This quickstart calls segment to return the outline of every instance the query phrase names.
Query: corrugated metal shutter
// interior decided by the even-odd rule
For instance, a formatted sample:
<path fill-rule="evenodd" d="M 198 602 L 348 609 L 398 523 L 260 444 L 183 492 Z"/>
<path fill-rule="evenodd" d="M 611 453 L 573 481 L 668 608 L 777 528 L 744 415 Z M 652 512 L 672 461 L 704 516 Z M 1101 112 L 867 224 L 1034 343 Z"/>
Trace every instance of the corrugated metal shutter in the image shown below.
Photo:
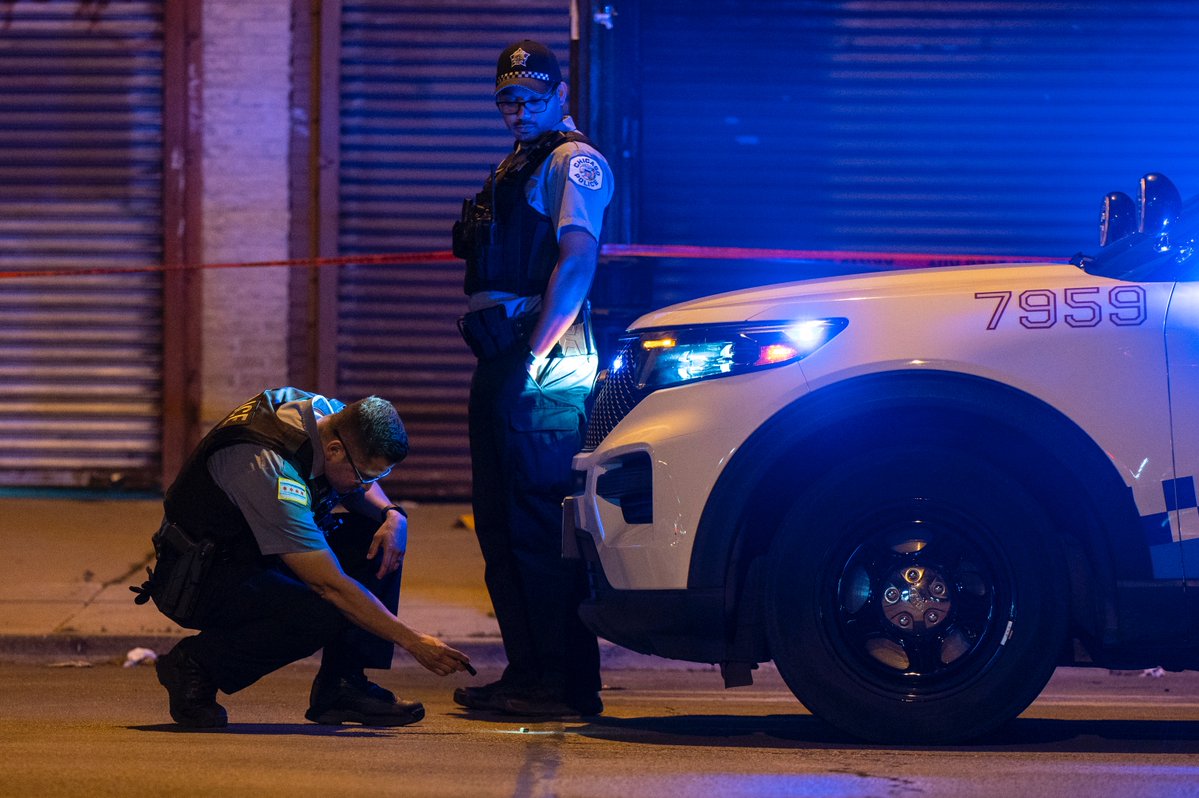
<path fill-rule="evenodd" d="M 513 143 L 491 101 L 496 58 L 503 46 L 523 37 L 539 39 L 554 49 L 565 67 L 569 50 L 569 17 L 567 0 L 512 2 L 347 2 L 342 9 L 339 250 L 344 254 L 445 250 L 463 198 L 477 191 L 489 168 L 500 160 Z M 414 452 L 396 474 L 397 494 L 418 497 L 463 497 L 470 494 L 470 473 L 466 426 L 466 402 L 473 359 L 454 326 L 465 305 L 460 264 L 446 262 L 388 267 L 344 267 L 339 275 L 338 393 L 347 400 L 374 393 L 394 401 L 409 430 Z"/>
<path fill-rule="evenodd" d="M 640 140 L 631 143 L 639 163 L 635 224 L 640 242 L 834 249 L 1022 254 L 1064 257 L 1096 244 L 1099 200 L 1110 189 L 1134 192 L 1137 179 L 1149 169 L 1167 172 L 1186 194 L 1199 192 L 1199 3 L 1180 1 L 1127 3 L 1122 0 L 990 0 L 799 2 L 795 0 L 664 0 L 627 9 L 610 35 L 621 42 L 617 74 L 637 63 L 640 103 L 621 112 L 641 122 Z M 663 265 L 656 300 L 664 301 L 719 289 L 754 278 L 741 270 L 709 263 Z M 627 82 L 605 92 L 619 107 Z M 762 278 L 779 279 L 784 270 L 774 268 Z"/>
<path fill-rule="evenodd" d="M 161 207 L 162 1 L 79 2 L 75 0 L 11 0 L 0 5 L 0 271 L 103 268 L 158 264 L 162 257 Z M 160 445 L 161 283 L 157 273 L 112 276 L 76 276 L 0 280 L 0 485 L 89 485 L 125 479 L 128 484 L 152 484 L 157 478 Z"/>

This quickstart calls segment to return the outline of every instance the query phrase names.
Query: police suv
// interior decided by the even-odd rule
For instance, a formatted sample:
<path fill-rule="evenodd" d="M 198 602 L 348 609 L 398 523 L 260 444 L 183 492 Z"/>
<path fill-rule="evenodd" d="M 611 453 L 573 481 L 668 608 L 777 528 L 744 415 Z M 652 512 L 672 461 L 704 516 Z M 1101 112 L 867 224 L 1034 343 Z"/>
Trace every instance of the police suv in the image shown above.
<path fill-rule="evenodd" d="M 1139 203 L 1120 191 L 1105 197 L 1098 254 L 1066 264 L 983 265 L 821 279 L 734 292 L 683 303 L 643 316 L 628 330 L 596 399 L 584 450 L 573 460 L 579 491 L 564 503 L 564 553 L 586 560 L 593 593 L 580 612 L 596 633 L 631 650 L 720 666 L 728 686 L 748 684 L 755 664 L 772 660 L 792 691 L 813 714 L 860 738 L 895 743 L 949 742 L 982 735 L 1017 715 L 1035 699 L 1058 664 L 1199 669 L 1199 513 L 1195 482 L 1199 464 L 1199 197 L 1183 203 L 1166 177 L 1151 173 L 1142 180 Z"/>

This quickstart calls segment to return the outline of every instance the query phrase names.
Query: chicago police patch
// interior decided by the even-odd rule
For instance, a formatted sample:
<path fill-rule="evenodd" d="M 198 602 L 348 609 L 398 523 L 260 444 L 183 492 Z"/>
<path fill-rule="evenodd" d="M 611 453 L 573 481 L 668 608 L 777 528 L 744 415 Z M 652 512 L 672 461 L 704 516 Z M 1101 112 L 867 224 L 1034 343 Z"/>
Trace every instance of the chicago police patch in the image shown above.
<path fill-rule="evenodd" d="M 284 477 L 279 477 L 277 483 L 277 497 L 279 501 L 284 501 L 306 506 L 308 505 L 308 491 L 306 486 L 302 482 Z"/>
<path fill-rule="evenodd" d="M 599 190 L 602 186 L 603 174 L 600 166 L 595 159 L 587 155 L 576 155 L 569 160 L 568 171 L 569 179 L 581 187 L 591 190 Z"/>

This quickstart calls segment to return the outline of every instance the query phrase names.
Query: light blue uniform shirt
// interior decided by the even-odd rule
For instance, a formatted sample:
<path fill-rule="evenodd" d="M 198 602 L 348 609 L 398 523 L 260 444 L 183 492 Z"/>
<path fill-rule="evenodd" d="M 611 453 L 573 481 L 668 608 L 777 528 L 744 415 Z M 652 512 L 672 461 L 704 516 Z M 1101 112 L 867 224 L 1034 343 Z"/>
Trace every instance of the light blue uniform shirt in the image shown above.
<path fill-rule="evenodd" d="M 279 453 L 251 443 L 239 443 L 220 449 L 209 457 L 207 467 L 214 480 L 246 518 L 263 555 L 286 554 L 329 549 L 324 533 L 316 526 L 313 511 L 313 497 L 309 495 L 305 480 Z M 317 396 L 312 399 L 286 403 L 280 406 L 277 415 L 283 422 L 307 430 L 313 445 L 314 456 L 312 477 L 323 475 L 325 466 L 323 452 L 316 425 L 316 418 L 333 412 L 332 406 L 325 397 Z"/>

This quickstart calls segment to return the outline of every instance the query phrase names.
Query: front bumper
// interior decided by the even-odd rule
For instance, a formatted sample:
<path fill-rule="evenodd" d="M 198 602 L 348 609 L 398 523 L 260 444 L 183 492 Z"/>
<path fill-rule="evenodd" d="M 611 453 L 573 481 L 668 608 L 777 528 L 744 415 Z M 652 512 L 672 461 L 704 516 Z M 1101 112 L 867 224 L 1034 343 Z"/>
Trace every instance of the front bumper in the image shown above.
<path fill-rule="evenodd" d="M 614 588 L 608 580 L 591 534 L 576 525 L 578 496 L 567 498 L 564 503 L 563 556 L 581 558 L 585 565 L 589 584 L 589 597 L 580 605 L 579 614 L 586 625 L 600 637 L 636 652 L 695 662 L 715 663 L 727 660 L 726 651 L 723 591 L 715 588 L 706 590 L 686 589 L 644 590 Z"/>

